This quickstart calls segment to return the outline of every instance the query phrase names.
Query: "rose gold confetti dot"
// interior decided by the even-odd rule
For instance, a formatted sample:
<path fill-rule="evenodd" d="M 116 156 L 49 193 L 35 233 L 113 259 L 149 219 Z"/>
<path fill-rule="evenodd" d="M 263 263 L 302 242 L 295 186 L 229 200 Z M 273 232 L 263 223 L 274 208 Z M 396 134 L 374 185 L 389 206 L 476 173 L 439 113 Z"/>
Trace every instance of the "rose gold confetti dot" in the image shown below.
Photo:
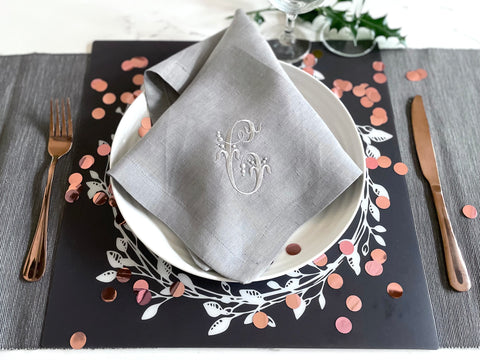
<path fill-rule="evenodd" d="M 343 91 L 339 88 L 335 87 L 331 89 L 334 94 L 339 98 L 341 98 L 343 95 Z"/>
<path fill-rule="evenodd" d="M 312 53 L 317 59 L 321 59 L 319 58 L 323 57 L 323 51 L 319 50 L 321 49 L 317 49 L 312 52 Z"/>
<path fill-rule="evenodd" d="M 370 121 L 373 126 L 378 126 L 382 125 L 387 122 L 387 118 L 385 117 L 378 117 L 374 115 L 371 115 L 370 117 Z"/>
<path fill-rule="evenodd" d="M 379 84 L 383 84 L 387 82 L 387 78 L 385 74 L 383 73 L 376 73 L 373 76 L 373 80 L 377 83 Z"/>
<path fill-rule="evenodd" d="M 377 107 L 373 109 L 372 112 L 373 115 L 379 117 L 387 117 L 387 113 L 386 110 L 380 107 Z"/>
<path fill-rule="evenodd" d="M 144 117 L 143 119 L 142 117 L 141 123 L 141 127 L 142 127 L 147 130 L 151 128 L 151 121 L 150 117 Z"/>
<path fill-rule="evenodd" d="M 138 280 L 133 284 L 133 289 L 134 291 L 147 290 L 149 289 L 149 285 L 148 282 L 142 279 Z"/>
<path fill-rule="evenodd" d="M 367 168 L 372 170 L 377 168 L 378 167 L 378 163 L 377 159 L 376 159 L 372 157 L 368 157 L 364 160 L 366 161 L 366 166 Z"/>
<path fill-rule="evenodd" d="M 376 204 L 379 208 L 384 209 L 386 209 L 390 207 L 390 201 L 387 197 L 383 196 L 378 196 L 376 199 Z"/>
<path fill-rule="evenodd" d="M 421 79 L 421 78 L 420 74 L 416 71 L 410 71 L 406 73 L 406 78 L 410 81 L 420 81 Z"/>
<path fill-rule="evenodd" d="M 101 191 L 97 191 L 99 192 L 95 193 L 92 199 L 93 203 L 98 206 L 104 205 L 108 200 L 108 196 L 105 192 Z"/>
<path fill-rule="evenodd" d="M 104 143 L 100 145 L 99 145 L 97 149 L 97 153 L 101 156 L 107 156 L 110 152 L 111 148 L 109 144 Z"/>
<path fill-rule="evenodd" d="M 305 67 L 303 68 L 302 69 L 302 70 L 313 76 L 314 74 L 314 69 L 311 67 Z"/>
<path fill-rule="evenodd" d="M 144 80 L 144 75 L 142 74 L 137 74 L 133 76 L 132 80 L 133 84 L 134 84 L 139 86 L 143 84 Z"/>
<path fill-rule="evenodd" d="M 329 275 L 327 279 L 327 282 L 330 287 L 334 289 L 340 289 L 343 285 L 343 280 L 342 276 L 336 273 L 333 273 Z"/>
<path fill-rule="evenodd" d="M 263 329 L 268 326 L 268 317 L 264 312 L 258 311 L 260 312 L 256 312 L 253 317 L 253 325 L 259 329 Z"/>
<path fill-rule="evenodd" d="M 353 86 L 351 82 L 347 80 L 337 79 L 333 82 L 334 87 L 335 87 L 347 92 L 351 90 L 352 90 Z"/>
<path fill-rule="evenodd" d="M 102 79 L 98 78 L 94 79 L 93 79 L 90 84 L 91 88 L 98 92 L 102 92 L 106 90 L 108 86 L 108 83 Z"/>
<path fill-rule="evenodd" d="M 419 68 L 415 71 L 419 74 L 420 77 L 420 81 L 421 80 L 425 79 L 428 75 L 427 71 L 424 69 Z"/>
<path fill-rule="evenodd" d="M 290 255 L 296 255 L 301 252 L 301 247 L 300 245 L 295 243 L 292 243 L 286 246 L 286 252 Z"/>
<path fill-rule="evenodd" d="M 115 222 L 120 225 L 124 225 L 126 222 L 121 213 L 119 212 L 118 212 L 116 217 L 115 218 Z"/>
<path fill-rule="evenodd" d="M 179 297 L 183 295 L 185 290 L 185 287 L 183 283 L 179 281 L 177 281 L 170 286 L 170 293 L 172 297 Z"/>
<path fill-rule="evenodd" d="M 374 103 L 376 103 L 380 101 L 381 100 L 381 96 L 376 88 L 372 87 L 368 87 L 370 88 L 367 88 L 365 93 L 366 97 Z"/>
<path fill-rule="evenodd" d="M 94 164 L 95 160 L 92 155 L 85 155 L 79 160 L 79 164 L 80 168 L 84 169 L 88 169 Z"/>
<path fill-rule="evenodd" d="M 117 290 L 112 287 L 107 287 L 102 290 L 101 295 L 102 300 L 107 303 L 112 302 L 116 299 L 117 295 Z"/>
<path fill-rule="evenodd" d="M 324 254 L 321 255 L 313 261 L 315 265 L 316 265 L 320 267 L 325 266 L 327 264 L 328 260 L 327 256 Z"/>
<path fill-rule="evenodd" d="M 315 58 L 314 54 L 310 53 L 311 54 L 308 54 L 304 57 L 303 62 L 306 66 L 310 66 L 311 67 L 315 65 L 316 61 L 316 56 Z"/>
<path fill-rule="evenodd" d="M 78 332 L 76 332 L 71 336 L 70 341 L 70 346 L 74 349 L 80 349 L 84 347 L 87 339 L 85 333 L 84 333 L 80 331 Z"/>
<path fill-rule="evenodd" d="M 68 188 L 67 190 L 74 190 L 80 192 L 83 187 L 82 184 L 71 184 Z"/>
<path fill-rule="evenodd" d="M 117 269 L 117 273 L 116 278 L 120 283 L 125 283 L 129 281 L 131 277 L 131 273 L 130 269 L 126 268 L 119 268 L 121 269 Z"/>
<path fill-rule="evenodd" d="M 353 91 L 352 91 L 355 96 L 359 97 L 363 97 L 365 94 L 366 88 L 367 88 L 369 84 L 365 83 L 361 83 L 363 84 L 358 85 L 354 87 L 353 86 Z"/>
<path fill-rule="evenodd" d="M 139 291 L 136 296 L 136 300 L 139 305 L 144 306 L 148 304 L 152 299 L 152 295 L 150 291 L 147 289 L 143 289 Z"/>
<path fill-rule="evenodd" d="M 336 328 L 340 333 L 344 334 L 348 334 L 352 329 L 352 324 L 350 320 L 348 318 L 344 317 L 338 317 L 335 323 Z"/>
<path fill-rule="evenodd" d="M 371 276 L 378 276 L 382 274 L 383 272 L 383 265 L 378 262 L 374 260 L 370 260 L 372 261 L 368 261 L 365 265 L 365 271 Z"/>
<path fill-rule="evenodd" d="M 477 210 L 474 206 L 470 205 L 465 205 L 462 209 L 463 214 L 468 218 L 473 219 L 477 217 L 478 213 L 477 214 Z"/>
<path fill-rule="evenodd" d="M 339 242 L 339 247 L 342 254 L 347 255 L 351 255 L 354 251 L 354 246 L 351 241 L 346 240 Z"/>
<path fill-rule="evenodd" d="M 121 69 L 124 71 L 129 71 L 133 69 L 134 67 L 134 66 L 131 60 L 124 60 L 121 65 Z"/>
<path fill-rule="evenodd" d="M 401 162 L 399 162 L 395 164 L 393 168 L 396 173 L 400 175 L 404 175 L 408 173 L 408 166 Z"/>
<path fill-rule="evenodd" d="M 104 104 L 109 105 L 113 104 L 116 100 L 116 98 L 115 94 L 111 93 L 107 93 L 103 95 L 102 100 Z"/>
<path fill-rule="evenodd" d="M 133 103 L 134 99 L 135 99 L 134 95 L 130 92 L 125 92 L 121 94 L 120 99 L 124 104 L 129 104 Z"/>
<path fill-rule="evenodd" d="M 377 159 L 378 165 L 382 168 L 387 168 L 391 166 L 392 162 L 390 158 L 382 155 Z"/>
<path fill-rule="evenodd" d="M 361 105 L 366 108 L 369 108 L 373 106 L 375 104 L 366 96 L 365 96 L 360 99 L 360 101 Z"/>
<path fill-rule="evenodd" d="M 111 207 L 117 207 L 117 204 L 114 196 L 111 196 L 110 198 L 109 196 L 108 203 Z"/>
<path fill-rule="evenodd" d="M 133 93 L 134 97 L 135 98 L 141 95 L 142 94 L 142 90 L 141 89 L 137 89 L 139 90 L 135 90 Z"/>
<path fill-rule="evenodd" d="M 79 199 L 79 192 L 75 189 L 68 189 L 65 194 L 65 199 L 67 202 L 72 203 Z"/>
<path fill-rule="evenodd" d="M 68 181 L 70 185 L 77 185 L 81 183 L 83 179 L 82 175 L 79 173 L 73 173 L 69 176 Z"/>
<path fill-rule="evenodd" d="M 301 304 L 302 301 L 299 295 L 295 294 L 290 294 L 286 296 L 285 300 L 286 304 L 289 308 L 294 309 L 298 308 Z"/>
<path fill-rule="evenodd" d="M 142 137 L 143 137 L 148 133 L 149 129 L 146 129 L 142 127 L 139 127 L 138 132 L 139 136 Z"/>
<path fill-rule="evenodd" d="M 383 264 L 387 259 L 387 255 L 385 251 L 381 249 L 375 249 L 370 253 L 371 258 L 381 264 Z"/>
<path fill-rule="evenodd" d="M 357 311 L 361 310 L 362 306 L 362 302 L 360 298 L 358 296 L 354 295 L 350 295 L 346 300 L 346 305 L 349 310 L 353 312 L 357 312 Z"/>
<path fill-rule="evenodd" d="M 387 292 L 391 297 L 396 299 L 401 297 L 403 294 L 403 289 L 401 285 L 395 282 L 392 282 L 387 285 Z"/>
<path fill-rule="evenodd" d="M 131 59 L 131 61 L 134 67 L 139 68 L 143 68 L 148 66 L 148 62 L 149 63 L 147 58 L 142 56 L 136 56 Z"/>
<path fill-rule="evenodd" d="M 381 61 L 374 61 L 372 64 L 372 68 L 376 71 L 382 72 L 383 71 L 384 71 L 385 66 L 383 62 Z"/>
<path fill-rule="evenodd" d="M 99 107 L 100 108 L 95 108 L 91 113 L 92 117 L 97 120 L 103 119 L 106 113 L 104 109 Z"/>

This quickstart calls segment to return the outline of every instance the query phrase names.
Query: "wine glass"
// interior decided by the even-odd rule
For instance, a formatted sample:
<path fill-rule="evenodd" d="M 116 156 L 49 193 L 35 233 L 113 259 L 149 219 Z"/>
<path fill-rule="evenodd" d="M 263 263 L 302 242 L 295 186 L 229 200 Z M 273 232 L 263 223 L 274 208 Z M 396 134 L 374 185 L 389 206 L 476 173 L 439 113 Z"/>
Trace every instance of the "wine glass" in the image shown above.
<path fill-rule="evenodd" d="M 269 43 L 278 59 L 286 62 L 293 63 L 300 60 L 309 52 L 311 45 L 309 41 L 297 39 L 294 34 L 295 22 L 296 18 L 300 14 L 306 13 L 323 4 L 329 0 L 269 0 L 272 5 L 286 14 L 286 21 L 284 30 L 278 39 L 270 40 Z"/>

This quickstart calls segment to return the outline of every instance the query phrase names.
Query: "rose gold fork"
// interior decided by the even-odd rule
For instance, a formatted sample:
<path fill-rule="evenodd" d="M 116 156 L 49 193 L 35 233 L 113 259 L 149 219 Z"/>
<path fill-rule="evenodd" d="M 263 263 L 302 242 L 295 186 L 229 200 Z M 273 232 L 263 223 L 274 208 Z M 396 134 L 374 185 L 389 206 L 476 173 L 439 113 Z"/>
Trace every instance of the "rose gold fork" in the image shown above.
<path fill-rule="evenodd" d="M 50 101 L 50 119 L 49 132 L 48 151 L 52 158 L 49 168 L 47 182 L 43 198 L 41 210 L 36 230 L 24 263 L 22 271 L 22 275 L 24 279 L 31 282 L 39 280 L 43 276 L 46 266 L 47 242 L 47 233 L 48 217 L 50 198 L 52 183 L 55 167 L 59 158 L 68 153 L 72 145 L 73 139 L 73 130 L 70 105 L 70 99 L 67 98 L 65 107 L 65 101 L 61 99 L 61 110 L 58 99 Z"/>

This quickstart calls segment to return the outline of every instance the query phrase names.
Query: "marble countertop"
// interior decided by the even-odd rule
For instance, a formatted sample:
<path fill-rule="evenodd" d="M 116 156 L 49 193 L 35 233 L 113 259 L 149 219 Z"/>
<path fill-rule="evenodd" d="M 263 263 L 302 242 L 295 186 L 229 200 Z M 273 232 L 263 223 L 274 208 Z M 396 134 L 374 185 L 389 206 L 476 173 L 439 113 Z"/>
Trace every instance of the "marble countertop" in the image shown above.
<path fill-rule="evenodd" d="M 139 2 L 124 0 L 79 0 L 75 1 L 53 0 L 34 1 L 30 0 L 3 1 L 0 16 L 0 33 L 3 34 L 0 43 L 0 55 L 39 53 L 89 53 L 93 40 L 201 40 L 226 27 L 229 22 L 228 18 L 238 7 L 247 11 L 259 9 L 269 6 L 268 0 L 184 0 L 178 1 L 156 0 L 143 0 Z M 480 49 L 480 33 L 477 22 L 480 5 L 477 0 L 366 0 L 365 7 L 375 16 L 387 15 L 388 22 L 391 27 L 402 27 L 402 34 L 407 35 L 407 46 L 411 48 L 453 48 Z M 274 37 L 283 21 L 282 14 L 275 12 L 264 15 L 267 20 L 260 29 L 268 39 Z M 313 24 L 298 24 L 306 37 L 312 40 L 319 40 L 319 25 L 318 21 Z M 398 47 L 398 42 L 381 39 L 380 46 L 384 48 Z"/>

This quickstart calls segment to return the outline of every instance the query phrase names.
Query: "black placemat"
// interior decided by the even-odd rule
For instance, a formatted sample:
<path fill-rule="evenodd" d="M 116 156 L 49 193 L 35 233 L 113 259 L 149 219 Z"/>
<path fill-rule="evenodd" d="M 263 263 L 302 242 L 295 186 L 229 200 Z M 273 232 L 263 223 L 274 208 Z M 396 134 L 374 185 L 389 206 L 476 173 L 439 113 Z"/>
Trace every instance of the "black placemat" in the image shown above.
<path fill-rule="evenodd" d="M 357 59 L 345 59 L 324 52 L 315 65 L 315 76 L 325 75 L 324 83 L 330 87 L 343 88 L 342 100 L 353 116 L 365 145 L 369 170 L 363 204 L 352 224 L 341 239 L 350 240 L 356 247 L 352 255 L 343 255 L 336 244 L 326 254 L 328 261 L 326 265 L 309 265 L 279 278 L 247 285 L 229 284 L 202 279 L 173 268 L 148 252 L 123 223 L 117 209 L 93 195 L 101 191 L 110 197 L 105 171 L 108 166 L 108 157 L 97 153 L 98 145 L 109 144 L 126 106 L 139 88 L 139 77 L 148 61 L 151 65 L 188 46 L 188 42 L 96 42 L 93 47 L 90 66 L 86 77 L 82 104 L 81 131 L 77 134 L 73 150 L 74 170 L 84 176 L 79 199 L 66 206 L 56 254 L 41 346 L 57 348 L 69 347 L 70 336 L 79 331 L 87 335 L 86 347 L 277 347 L 384 348 L 438 348 L 437 337 L 414 229 L 407 190 L 401 167 L 398 148 L 387 86 L 376 82 L 372 77 L 378 72 L 371 65 L 381 59 L 378 51 Z M 366 274 L 365 267 L 374 249 L 382 249 L 388 255 L 379 276 Z M 147 305 L 139 305 L 132 285 L 139 279 L 147 280 L 150 289 L 140 295 L 154 295 Z M 362 99 L 360 88 L 354 88 L 363 83 L 378 90 L 379 97 L 373 105 Z M 362 303 L 360 311 L 350 311 L 345 300 L 351 295 L 357 295 Z M 115 279 L 117 268 L 127 267 L 133 275 L 124 284 Z M 403 289 L 402 297 L 394 298 L 387 293 L 387 285 L 393 282 L 400 284 Z M 170 286 L 178 281 L 186 286 L 182 297 L 171 297 Z M 117 295 L 113 302 L 103 302 L 101 294 L 106 287 L 112 287 Z M 96 160 L 88 170 L 76 165 L 84 155 L 90 155 Z M 344 335 L 335 326 L 339 318 L 352 324 L 352 330 Z M 372 117 L 372 110 L 379 106 L 386 111 L 386 117 Z M 106 82 L 108 88 L 98 87 L 103 82 L 91 83 L 96 78 Z M 115 95 L 115 102 L 109 104 L 107 93 Z M 341 277 L 343 284 L 338 290 L 334 284 Z M 263 317 L 267 326 L 260 330 Z M 322 49 L 320 44 L 314 44 L 314 50 Z"/>

